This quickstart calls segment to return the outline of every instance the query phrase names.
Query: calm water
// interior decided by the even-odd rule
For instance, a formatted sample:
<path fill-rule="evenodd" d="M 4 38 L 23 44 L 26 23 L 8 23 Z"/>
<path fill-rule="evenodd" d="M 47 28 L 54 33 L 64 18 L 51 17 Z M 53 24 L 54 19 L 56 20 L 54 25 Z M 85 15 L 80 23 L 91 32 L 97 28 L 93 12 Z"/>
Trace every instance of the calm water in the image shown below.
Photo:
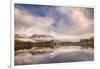
<path fill-rule="evenodd" d="M 51 49 L 49 50 L 48 48 L 48 51 L 51 51 L 47 53 L 46 54 L 47 51 L 44 52 L 46 53 L 39 54 L 34 55 L 27 50 L 23 51 L 25 50 L 20 51 L 22 52 L 20 53 L 16 56 L 15 57 L 15 64 L 18 65 L 33 64 L 37 64 L 50 63 L 54 63 L 65 62 L 69 62 L 84 61 L 93 61 L 94 59 L 94 52 L 92 48 L 85 49 L 81 49 L 81 47 L 79 46 L 63 46 L 55 49 Z"/>

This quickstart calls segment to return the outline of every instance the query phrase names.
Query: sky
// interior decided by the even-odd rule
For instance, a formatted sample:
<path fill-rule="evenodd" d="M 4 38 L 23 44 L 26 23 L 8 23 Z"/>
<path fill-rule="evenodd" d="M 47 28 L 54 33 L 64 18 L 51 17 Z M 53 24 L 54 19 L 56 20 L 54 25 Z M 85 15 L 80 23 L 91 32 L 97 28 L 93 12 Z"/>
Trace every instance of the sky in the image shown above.
<path fill-rule="evenodd" d="M 23 34 L 29 36 L 33 35 L 34 34 L 48 34 L 52 35 L 56 37 L 63 38 L 70 38 L 68 39 L 75 38 L 80 39 L 85 38 L 89 38 L 93 37 L 94 33 L 94 10 L 93 8 L 79 7 L 63 6 L 58 6 L 42 5 L 26 4 L 15 4 L 14 16 L 15 20 L 14 19 L 15 23 L 15 33 L 19 34 Z"/>

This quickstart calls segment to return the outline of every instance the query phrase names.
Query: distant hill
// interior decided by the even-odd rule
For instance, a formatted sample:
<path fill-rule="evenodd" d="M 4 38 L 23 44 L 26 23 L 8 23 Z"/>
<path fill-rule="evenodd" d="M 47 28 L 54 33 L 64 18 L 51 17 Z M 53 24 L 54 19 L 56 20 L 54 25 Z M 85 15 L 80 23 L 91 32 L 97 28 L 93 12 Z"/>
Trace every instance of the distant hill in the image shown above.
<path fill-rule="evenodd" d="M 23 38 L 25 37 L 18 34 L 13 35 L 16 37 L 14 38 Z"/>
<path fill-rule="evenodd" d="M 50 38 L 54 36 L 43 34 L 34 34 L 29 38 Z"/>
<path fill-rule="evenodd" d="M 62 45 L 73 46 L 89 46 L 94 47 L 94 37 L 87 39 L 82 39 L 78 42 L 65 41 L 60 41 L 61 46 Z"/>

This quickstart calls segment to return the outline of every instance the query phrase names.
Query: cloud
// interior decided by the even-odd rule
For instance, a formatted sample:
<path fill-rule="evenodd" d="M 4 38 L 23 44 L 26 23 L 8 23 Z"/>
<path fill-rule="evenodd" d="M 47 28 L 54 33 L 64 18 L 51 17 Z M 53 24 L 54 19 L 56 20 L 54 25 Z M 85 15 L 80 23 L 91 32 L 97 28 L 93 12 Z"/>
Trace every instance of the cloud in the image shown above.
<path fill-rule="evenodd" d="M 54 22 L 54 19 L 48 16 L 47 17 L 43 17 L 35 16 L 34 14 L 30 14 L 30 13 L 26 11 L 21 9 L 15 8 L 15 32 L 17 32 L 25 34 L 39 33 L 46 33 L 50 32 L 51 28 L 51 26 Z"/>
<path fill-rule="evenodd" d="M 65 34 L 69 35 L 67 34 L 72 35 L 83 35 L 93 33 L 94 29 L 93 31 L 94 27 L 93 19 L 88 18 L 84 13 L 85 13 L 86 9 L 87 8 L 77 8 L 73 7 L 75 8 L 71 7 L 70 8 L 68 7 L 57 7 L 57 10 L 63 15 L 67 17 L 67 20 L 66 18 L 61 20 L 58 24 L 58 29 L 60 32 L 61 33 Z M 69 22 L 68 20 L 68 16 L 70 20 Z M 64 29 L 66 30 L 63 30 Z"/>
<path fill-rule="evenodd" d="M 63 6 L 61 7 L 57 6 L 53 8 L 54 7 L 50 8 L 48 5 L 48 8 L 45 8 L 47 6 L 41 6 L 44 7 L 45 9 L 46 16 L 41 16 L 37 15 L 40 14 L 39 5 L 38 7 L 38 11 L 36 13 L 32 12 L 30 13 L 31 10 L 28 10 L 29 5 L 26 10 L 24 6 L 24 9 L 20 8 L 20 5 L 19 7 L 15 7 L 15 33 L 29 35 L 29 36 L 33 34 L 50 34 L 56 37 L 62 38 L 66 39 L 65 38 L 69 40 L 69 39 L 74 40 L 74 38 L 78 40 L 84 38 L 88 38 L 93 37 L 94 29 L 94 19 L 92 13 L 93 15 L 93 10 L 91 13 L 91 9 L 94 9 L 92 8 L 84 8 L 80 7 L 82 8 L 74 7 L 63 7 Z M 32 10 L 36 10 L 36 8 L 32 8 L 31 6 Z M 41 15 L 43 12 L 42 10 L 42 12 Z"/>

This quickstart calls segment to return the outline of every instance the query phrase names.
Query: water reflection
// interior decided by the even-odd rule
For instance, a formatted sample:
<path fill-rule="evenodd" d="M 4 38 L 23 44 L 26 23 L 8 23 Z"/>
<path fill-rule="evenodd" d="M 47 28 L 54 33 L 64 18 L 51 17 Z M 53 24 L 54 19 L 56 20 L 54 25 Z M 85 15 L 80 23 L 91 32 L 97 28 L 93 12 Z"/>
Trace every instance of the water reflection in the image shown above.
<path fill-rule="evenodd" d="M 79 46 L 64 46 L 54 49 L 50 50 L 52 49 L 48 49 L 47 53 L 45 50 L 45 53 L 37 54 L 33 55 L 35 54 L 30 53 L 30 51 L 28 50 L 23 50 L 18 54 L 15 56 L 15 64 L 18 65 L 33 64 L 37 64 L 50 63 L 54 63 L 65 62 L 69 62 L 84 61 L 90 61 L 94 60 L 94 53 L 92 48 L 86 49 L 81 49 L 81 47 Z M 48 52 L 49 51 L 51 52 Z"/>

